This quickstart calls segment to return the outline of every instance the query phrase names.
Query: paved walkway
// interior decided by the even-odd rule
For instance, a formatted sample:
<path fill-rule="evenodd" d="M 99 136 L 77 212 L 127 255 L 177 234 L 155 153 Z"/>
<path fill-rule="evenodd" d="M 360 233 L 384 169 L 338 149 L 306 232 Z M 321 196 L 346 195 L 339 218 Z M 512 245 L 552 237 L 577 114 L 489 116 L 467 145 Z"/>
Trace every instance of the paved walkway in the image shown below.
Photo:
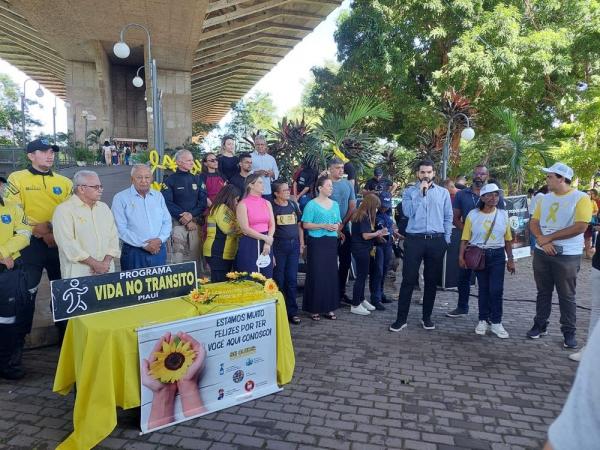
<path fill-rule="evenodd" d="M 507 340 L 473 334 L 477 319 L 476 298 L 472 299 L 470 316 L 457 319 L 445 318 L 444 313 L 455 306 L 456 292 L 439 292 L 433 317 L 438 329 L 428 332 L 419 327 L 420 305 L 412 304 L 407 330 L 397 334 L 386 331 L 396 314 L 396 305 L 367 317 L 352 315 L 347 307 L 340 310 L 337 321 L 314 322 L 307 318 L 291 329 L 296 353 L 296 371 L 293 379 L 283 392 L 140 437 L 138 419 L 134 410 L 120 411 L 118 426 L 99 448 L 144 450 L 170 448 L 203 449 L 381 449 L 504 449 L 541 448 L 549 425 L 562 408 L 577 366 L 567 359 L 568 352 L 563 349 L 556 308 L 553 312 L 548 336 L 536 341 L 527 340 L 524 336 L 532 321 L 535 295 L 530 258 L 517 261 L 517 275 L 506 278 L 504 325 L 512 337 Z M 59 351 L 56 347 L 27 350 L 24 361 L 30 376 L 17 383 L 0 381 L 0 449 L 52 449 L 72 431 L 73 394 L 64 397 L 52 392 L 53 378 Z M 589 261 L 584 261 L 579 279 L 579 341 L 584 341 L 589 317 Z M 123 188 L 124 172 L 111 182 L 109 174 L 101 175 L 103 184 L 115 192 Z M 385 287 L 389 296 L 397 295 L 399 285 L 391 283 Z M 128 171 L 127 168 L 101 169 L 110 171 Z"/>
<path fill-rule="evenodd" d="M 442 314 L 455 303 L 456 293 L 440 292 L 434 312 L 437 330 L 427 332 L 418 326 L 419 306 L 413 303 L 406 332 L 395 334 L 386 330 L 395 315 L 395 306 L 367 317 L 352 315 L 347 308 L 340 310 L 338 321 L 311 322 L 308 318 L 292 329 L 297 364 L 293 381 L 280 393 L 144 436 L 139 436 L 136 414 L 133 410 L 119 412 L 119 425 L 99 448 L 148 449 L 171 448 L 205 449 L 248 448 L 298 449 L 321 448 L 344 449 L 501 449 L 540 448 L 544 441 L 548 426 L 560 411 L 571 385 L 577 365 L 567 359 L 568 352 L 563 349 L 556 310 L 552 316 L 549 336 L 535 341 L 524 338 L 534 313 L 534 293 L 529 258 L 517 263 L 518 274 L 506 280 L 505 326 L 512 336 L 508 340 L 476 336 L 473 331 L 476 321 L 476 303 L 467 318 L 449 319 Z M 30 376 L 18 383 L 0 382 L 0 447 L 13 449 L 52 448 L 72 430 L 73 394 L 63 397 L 51 392 L 58 351 L 57 347 L 29 350 L 24 357 Z M 581 305 L 589 305 L 589 281 L 590 263 L 583 264 L 579 282 Z M 585 336 L 589 311 L 579 308 L 580 340 Z M 397 293 L 397 286 L 388 285 L 388 294 Z"/>

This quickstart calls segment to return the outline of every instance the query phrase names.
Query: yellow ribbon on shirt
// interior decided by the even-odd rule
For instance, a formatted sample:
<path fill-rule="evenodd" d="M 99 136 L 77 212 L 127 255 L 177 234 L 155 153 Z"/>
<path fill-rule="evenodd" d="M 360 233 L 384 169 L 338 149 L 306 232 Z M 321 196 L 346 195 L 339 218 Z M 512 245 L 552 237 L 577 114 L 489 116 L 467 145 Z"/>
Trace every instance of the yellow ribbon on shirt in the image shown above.
<path fill-rule="evenodd" d="M 551 221 L 555 223 L 557 222 L 557 218 L 556 213 L 558 212 L 560 205 L 557 201 L 550 206 L 548 216 L 547 214 L 546 222 L 550 222 Z"/>
<path fill-rule="evenodd" d="M 496 236 L 492 233 L 490 233 L 492 222 L 488 220 L 485 220 L 483 223 L 483 227 L 486 233 L 485 236 L 487 236 L 489 232 L 489 239 L 496 240 Z"/>

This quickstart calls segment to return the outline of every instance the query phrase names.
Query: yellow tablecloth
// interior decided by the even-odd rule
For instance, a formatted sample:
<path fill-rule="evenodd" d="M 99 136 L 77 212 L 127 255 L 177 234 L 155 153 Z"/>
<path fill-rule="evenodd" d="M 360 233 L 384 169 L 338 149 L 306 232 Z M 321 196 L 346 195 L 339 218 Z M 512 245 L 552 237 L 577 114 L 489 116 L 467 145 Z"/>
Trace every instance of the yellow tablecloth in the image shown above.
<path fill-rule="evenodd" d="M 140 406 L 140 382 L 138 349 L 136 329 L 145 326 L 173 321 L 214 312 L 219 312 L 263 301 L 267 298 L 253 283 L 241 283 L 236 286 L 241 295 L 236 299 L 235 291 L 220 295 L 218 301 L 208 305 L 193 305 L 182 299 L 176 299 L 72 319 L 69 321 L 62 347 L 54 383 L 53 391 L 67 395 L 75 383 L 77 387 L 73 416 L 74 432 L 57 448 L 62 449 L 88 449 L 95 446 L 112 432 L 117 422 L 116 406 L 126 409 Z M 277 332 L 277 380 L 280 385 L 288 383 L 294 374 L 295 358 L 283 296 L 277 292 L 276 320 Z M 214 284 L 215 291 L 231 289 L 231 285 Z"/>

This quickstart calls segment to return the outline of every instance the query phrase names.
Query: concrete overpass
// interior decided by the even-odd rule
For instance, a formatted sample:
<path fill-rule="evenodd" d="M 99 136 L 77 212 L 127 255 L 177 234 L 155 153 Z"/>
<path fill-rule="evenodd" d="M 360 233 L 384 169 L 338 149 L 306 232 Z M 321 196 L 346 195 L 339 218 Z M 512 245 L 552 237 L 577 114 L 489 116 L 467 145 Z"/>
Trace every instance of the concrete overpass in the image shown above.
<path fill-rule="evenodd" d="M 89 0 L 0 0 L 0 56 L 54 93 L 68 102 L 68 126 L 77 140 L 84 141 L 84 125 L 82 110 L 97 117 L 88 128 L 104 128 L 104 136 L 149 140 L 152 146 L 152 115 L 146 111 L 146 100 L 151 104 L 150 76 L 142 88 L 135 88 L 131 82 L 139 66 L 148 67 L 145 32 L 134 27 L 127 31 L 126 40 L 131 48 L 131 55 L 125 60 L 117 59 L 111 51 L 123 26 L 132 22 L 143 25 L 149 29 L 152 37 L 152 53 L 158 65 L 158 86 L 163 92 L 163 109 L 165 141 L 167 146 L 177 146 L 190 137 L 193 122 L 216 123 L 225 115 L 231 104 L 239 99 L 332 11 L 341 4 L 341 0 L 106 0 L 100 2 Z"/>

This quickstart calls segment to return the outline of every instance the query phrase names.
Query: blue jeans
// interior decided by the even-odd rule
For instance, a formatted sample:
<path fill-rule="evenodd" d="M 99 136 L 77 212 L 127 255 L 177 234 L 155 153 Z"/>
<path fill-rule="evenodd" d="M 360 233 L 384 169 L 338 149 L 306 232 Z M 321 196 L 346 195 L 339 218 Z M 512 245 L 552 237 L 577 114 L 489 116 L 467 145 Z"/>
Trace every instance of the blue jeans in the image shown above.
<path fill-rule="evenodd" d="M 383 292 L 384 282 L 390 263 L 392 255 L 392 250 L 391 245 L 387 244 L 375 246 L 376 250 L 375 257 L 371 259 L 369 275 L 369 285 L 371 296 L 371 303 L 375 304 L 381 302 L 384 297 Z"/>
<path fill-rule="evenodd" d="M 296 301 L 297 287 L 297 277 L 300 252 L 300 244 L 298 238 L 292 239 L 279 239 L 275 238 L 273 246 L 273 253 L 275 260 L 275 265 L 273 269 L 273 278 L 276 283 L 283 294 L 285 299 L 288 317 L 296 316 L 298 312 L 298 306 Z"/>
<path fill-rule="evenodd" d="M 481 271 L 476 271 L 476 275 L 479 287 L 479 321 L 490 321 L 494 324 L 502 323 L 503 303 L 503 291 L 505 268 L 505 250 L 503 248 L 485 250 L 485 269 Z"/>
<path fill-rule="evenodd" d="M 166 250 L 166 244 L 163 243 L 158 254 L 154 255 L 141 248 L 132 246 L 126 243 L 123 243 L 120 261 L 122 271 L 127 270 L 149 267 L 165 265 L 167 257 Z"/>

